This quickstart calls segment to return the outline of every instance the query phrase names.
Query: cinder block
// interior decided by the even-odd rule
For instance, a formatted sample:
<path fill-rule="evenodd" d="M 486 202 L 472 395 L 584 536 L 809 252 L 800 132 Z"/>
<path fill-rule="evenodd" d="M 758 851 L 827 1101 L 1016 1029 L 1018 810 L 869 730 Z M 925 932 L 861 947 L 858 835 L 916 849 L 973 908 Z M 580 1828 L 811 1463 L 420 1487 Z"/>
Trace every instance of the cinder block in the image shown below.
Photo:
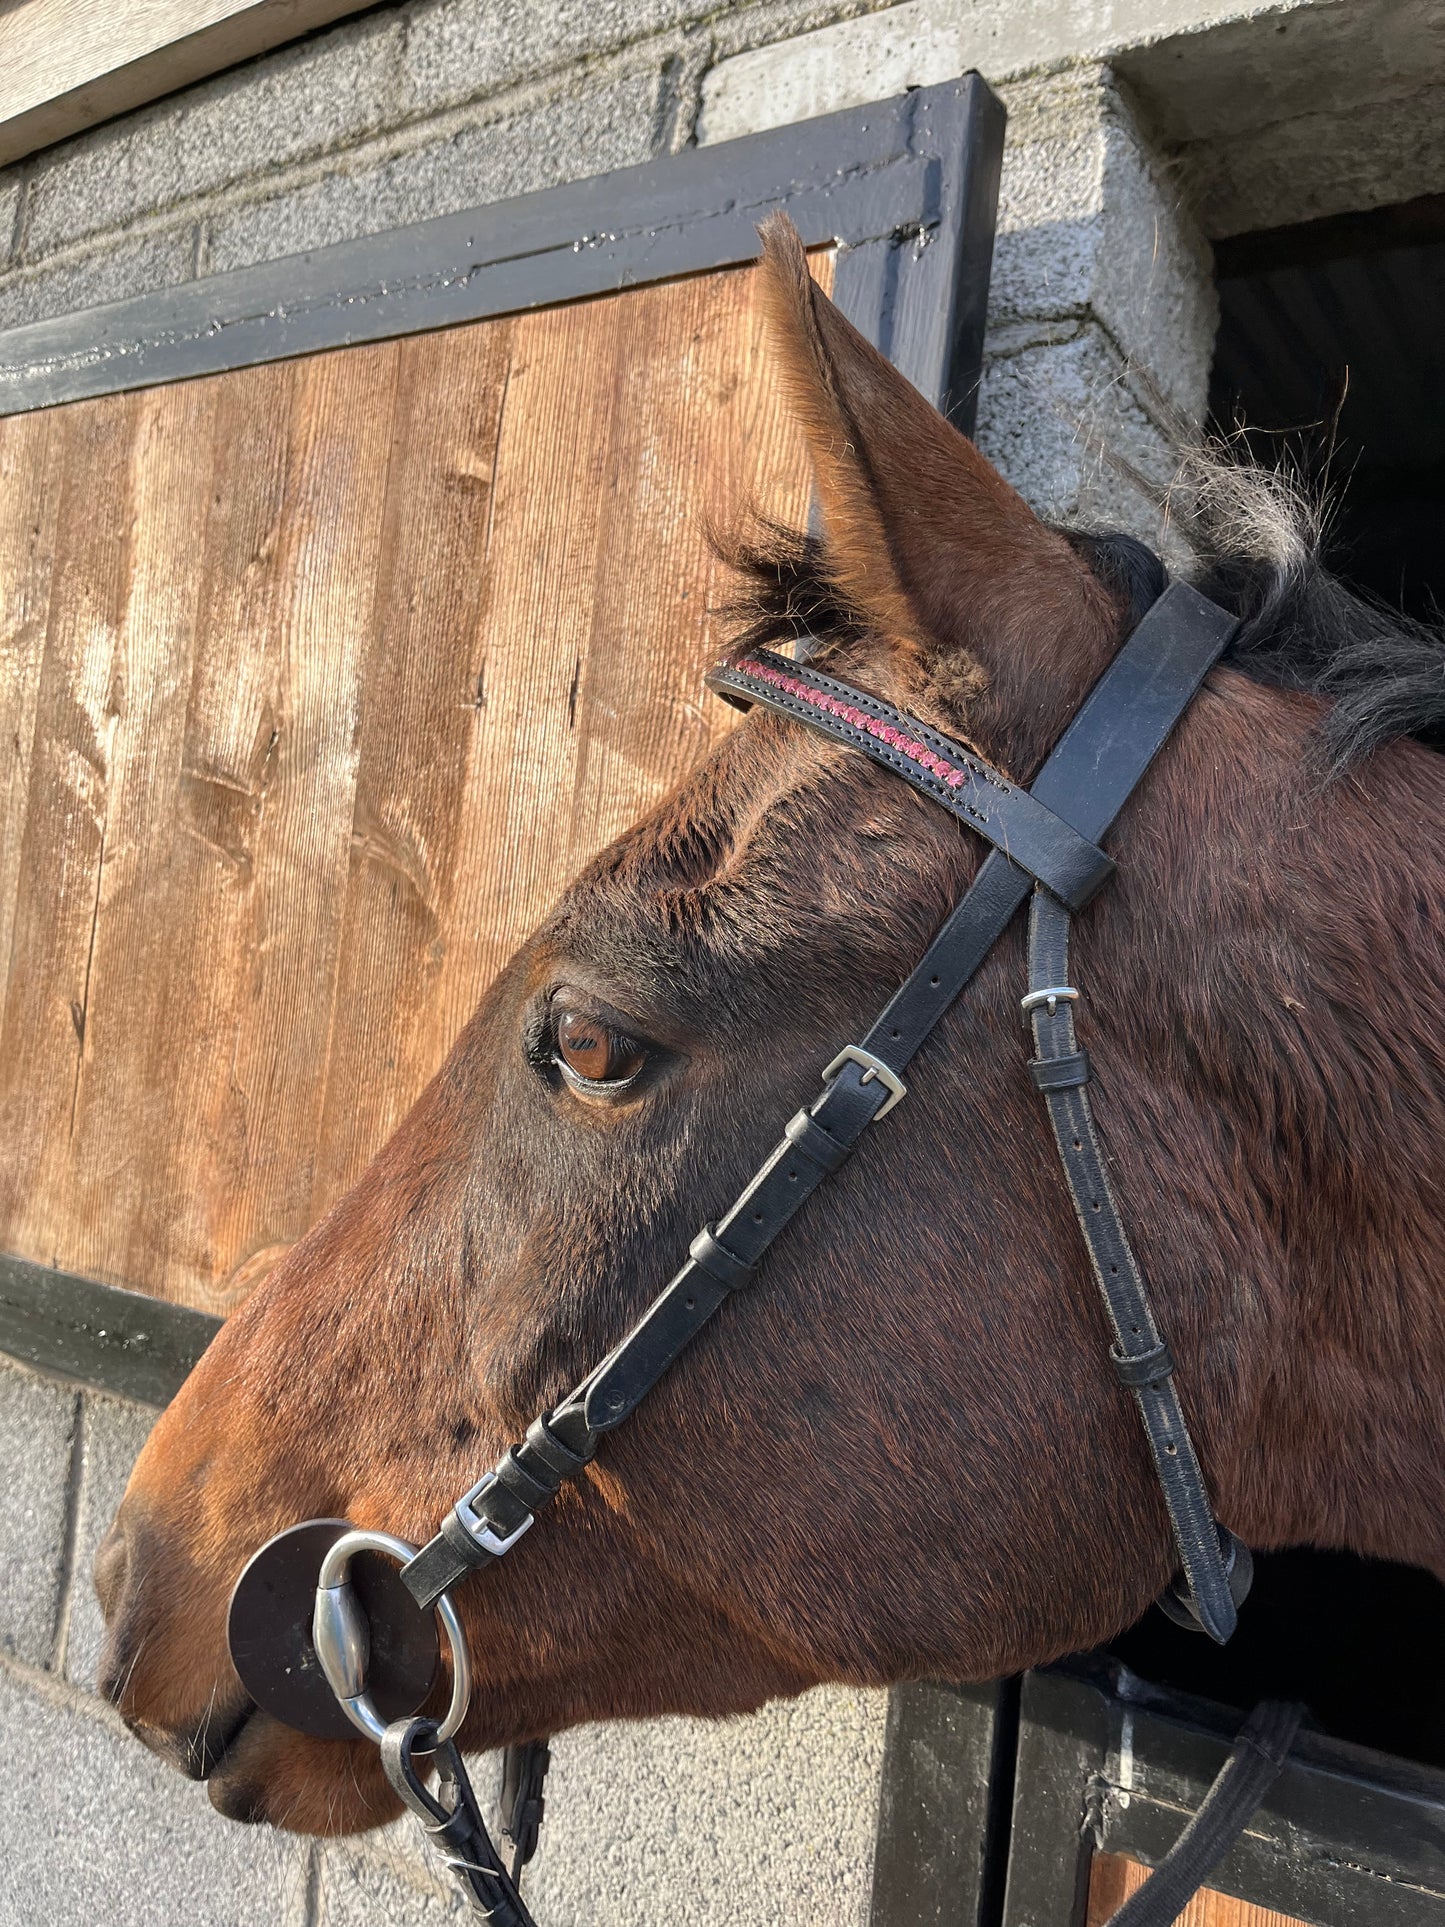
<path fill-rule="evenodd" d="M 808 1923 L 808 1927 L 862 1927 L 867 1919 L 883 1744 L 885 1694 L 827 1687 L 746 1718 L 719 1722 L 680 1719 L 590 1727 L 560 1736 L 555 1743 L 543 1840 L 525 1887 L 530 1903 L 549 1927 L 635 1927 L 639 1921 L 666 1921 L 673 1927 L 710 1927 L 719 1920 Z"/>
<path fill-rule="evenodd" d="M 551 0 L 546 6 L 527 0 L 426 0 L 410 12 L 404 60 L 406 101 L 412 112 L 435 112 L 545 75 L 562 67 L 602 55 L 669 28 L 685 26 L 717 11 L 717 0 Z"/>
<path fill-rule="evenodd" d="M 17 222 L 23 189 L 21 168 L 13 167 L 0 172 L 0 266 L 7 265 L 14 256 Z"/>
<path fill-rule="evenodd" d="M 113 237 L 91 251 L 50 266 L 14 270 L 0 277 L 0 327 L 16 326 L 170 287 L 189 279 L 193 271 L 196 240 L 193 225 L 136 240 Z"/>
<path fill-rule="evenodd" d="M 394 12 L 349 24 L 183 92 L 55 148 L 36 162 L 25 221 L 24 256 L 32 261 L 92 234 L 133 223 L 255 175 L 266 174 L 357 142 L 395 120 L 402 27 Z"/>
<path fill-rule="evenodd" d="M 80 1482 L 76 1502 L 74 1550 L 64 1642 L 64 1673 L 74 1684 L 94 1691 L 103 1624 L 91 1577 L 95 1552 L 120 1503 L 131 1469 L 158 1417 L 153 1409 L 97 1394 L 84 1397 L 81 1418 Z"/>
<path fill-rule="evenodd" d="M 663 84 L 660 72 L 624 74 L 602 87 L 493 123 L 467 122 L 448 134 L 394 151 L 357 172 L 334 171 L 305 184 L 217 215 L 210 225 L 206 263 L 211 272 L 238 267 L 492 201 L 647 159 L 654 152 Z"/>
<path fill-rule="evenodd" d="M 906 0 L 801 36 L 745 48 L 717 65 L 705 81 L 699 139 L 712 142 L 886 98 L 912 87 L 930 86 L 976 69 L 995 84 L 1072 60 L 1099 59 L 1160 36 L 1165 21 L 1171 34 L 1197 33 L 1227 21 L 1256 19 L 1261 8 L 1251 0 L 1172 0 L 1166 9 L 1156 0 L 1119 0 L 1108 6 L 1071 5 L 1064 0 Z M 1275 0 L 1271 12 L 1302 10 L 1318 0 Z"/>
<path fill-rule="evenodd" d="M 301 1843 L 264 1828 L 238 1826 L 215 1815 L 202 1788 L 163 1765 L 112 1720 L 62 1688 L 38 1694 L 19 1678 L 0 1667 L 0 1731 L 4 1736 L 5 1799 L 0 1804 L 0 1927 L 154 1927 L 161 1922 L 199 1927 L 300 1927 L 304 1919 L 307 1848 Z"/>
<path fill-rule="evenodd" d="M 1280 123 L 1260 117 L 1256 125 L 1186 146 L 1181 157 L 1196 198 L 1202 222 L 1212 236 L 1232 235 L 1255 228 L 1307 221 L 1445 191 L 1445 89 L 1424 64 L 1414 68 L 1406 59 L 1395 68 L 1387 97 L 1364 104 L 1352 88 L 1333 88 L 1328 77 L 1315 73 L 1316 106 Z M 1400 75 L 1422 83 L 1401 89 Z"/>
<path fill-rule="evenodd" d="M 1162 168 L 1105 68 L 1086 67 L 1001 88 L 1009 116 L 990 292 L 989 329 L 996 331 L 1027 320 L 1093 318 L 1105 328 L 1126 358 L 1140 365 L 1175 408 L 1190 416 L 1203 416 L 1217 315 L 1210 251 L 1182 199 L 1177 179 Z"/>
<path fill-rule="evenodd" d="M 0 1464 L 6 1468 L 6 1492 L 0 1511 L 0 1651 L 38 1668 L 50 1665 L 63 1592 L 67 1546 L 72 1459 L 79 1404 L 76 1391 L 0 1360 Z"/>
<path fill-rule="evenodd" d="M 1133 376 L 1109 336 L 1095 323 L 1043 331 L 1043 339 L 1023 337 L 1008 341 L 1009 352 L 1000 353 L 997 337 L 984 369 L 976 431 L 977 444 L 1042 516 L 1048 519 L 1124 530 L 1170 554 L 1172 537 L 1156 508 L 1116 464 L 1120 457 L 1161 488 L 1173 473 L 1176 457 L 1167 433 L 1154 421 L 1133 385 Z"/>
<path fill-rule="evenodd" d="M 667 1921 L 670 1927 L 712 1927 L 718 1920 L 806 1922 L 809 1927 L 862 1927 L 868 1914 L 887 1695 L 830 1687 L 728 1722 L 680 1719 L 590 1726 L 555 1738 L 541 1847 L 523 1879 L 524 1897 L 547 1927 L 637 1927 L 638 1922 Z M 318 1927 L 368 1927 L 379 1918 L 403 1927 L 436 1927 L 465 1917 L 436 1861 L 423 1854 L 418 1828 L 408 1819 L 372 1835 L 326 1845 L 320 1857 Z M 500 1761 L 488 1756 L 468 1763 L 491 1825 Z"/>

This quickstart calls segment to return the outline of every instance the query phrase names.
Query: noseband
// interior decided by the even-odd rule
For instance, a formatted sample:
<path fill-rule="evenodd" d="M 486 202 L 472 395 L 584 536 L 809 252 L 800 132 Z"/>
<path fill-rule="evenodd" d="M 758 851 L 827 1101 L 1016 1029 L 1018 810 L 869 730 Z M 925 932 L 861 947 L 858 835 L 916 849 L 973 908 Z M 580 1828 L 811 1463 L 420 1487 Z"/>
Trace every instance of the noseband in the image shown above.
<path fill-rule="evenodd" d="M 499 1923 L 531 1920 L 488 1839 L 452 1738 L 465 1709 L 454 1702 L 445 1722 L 380 1718 L 367 1685 L 367 1618 L 347 1580 L 347 1554 L 370 1550 L 400 1561 L 400 1581 L 420 1609 L 443 1608 L 457 1681 L 466 1665 L 449 1589 L 509 1553 L 566 1480 L 579 1474 L 727 1299 L 752 1285 L 759 1261 L 809 1197 L 844 1165 L 861 1138 L 908 1095 L 903 1073 L 1030 895 L 1027 989 L 1020 1005 L 1035 1047 L 1028 1069 L 1044 1101 L 1112 1336 L 1111 1368 L 1135 1401 L 1171 1522 L 1179 1572 L 1161 1604 L 1177 1621 L 1226 1642 L 1252 1575 L 1248 1549 L 1216 1521 L 1174 1384 L 1174 1365 L 1118 1213 L 1088 1098 L 1090 1063 L 1074 1032 L 1080 993 L 1069 981 L 1069 925 L 1114 872 L 1100 844 L 1234 633 L 1236 621 L 1187 585 L 1174 583 L 1153 604 L 1097 682 L 1027 791 L 950 738 L 868 693 L 760 648 L 714 669 L 707 685 L 738 708 L 766 707 L 864 754 L 949 811 L 991 846 L 972 883 L 863 1040 L 843 1046 L 823 1071 L 823 1093 L 786 1123 L 782 1137 L 730 1208 L 693 1239 L 686 1262 L 618 1346 L 455 1504 L 435 1537 L 418 1551 L 384 1534 L 350 1533 L 330 1555 L 316 1610 L 314 1645 L 327 1681 L 354 1725 L 379 1741 L 390 1781 L 437 1838 L 478 1905 Z M 286 1687 L 239 1653 L 235 1610 L 231 1641 L 244 1684 L 280 1720 L 308 1727 L 290 1669 Z M 427 1790 L 413 1755 L 434 1752 L 442 1775 L 436 1794 Z"/>

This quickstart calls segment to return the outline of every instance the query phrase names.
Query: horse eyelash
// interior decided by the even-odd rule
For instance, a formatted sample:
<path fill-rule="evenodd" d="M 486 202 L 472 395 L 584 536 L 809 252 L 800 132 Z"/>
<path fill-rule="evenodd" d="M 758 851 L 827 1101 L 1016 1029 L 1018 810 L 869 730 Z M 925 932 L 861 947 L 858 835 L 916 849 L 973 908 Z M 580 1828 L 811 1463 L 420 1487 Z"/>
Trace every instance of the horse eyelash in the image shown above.
<path fill-rule="evenodd" d="M 619 1079 L 598 1080 L 583 1077 L 569 1066 L 558 1052 L 554 1051 L 552 1061 L 570 1086 L 587 1094 L 606 1093 L 620 1093 L 636 1083 L 646 1067 L 646 1060 L 631 1076 Z"/>

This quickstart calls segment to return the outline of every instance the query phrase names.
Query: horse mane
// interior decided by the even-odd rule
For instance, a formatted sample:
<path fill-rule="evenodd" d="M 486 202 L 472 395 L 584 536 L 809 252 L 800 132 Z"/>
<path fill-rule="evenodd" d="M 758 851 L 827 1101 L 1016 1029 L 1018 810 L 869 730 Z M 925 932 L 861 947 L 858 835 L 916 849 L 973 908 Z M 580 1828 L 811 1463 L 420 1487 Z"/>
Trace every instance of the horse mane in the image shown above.
<path fill-rule="evenodd" d="M 1186 450 L 1165 497 L 1169 514 L 1195 551 L 1194 584 L 1241 621 L 1224 659 L 1258 682 L 1314 694 L 1326 703 L 1317 734 L 1323 763 L 1332 777 L 1396 738 L 1408 737 L 1445 750 L 1445 626 L 1417 620 L 1347 586 L 1324 565 L 1328 504 L 1289 472 L 1240 458 L 1235 445 L 1209 441 Z M 738 578 L 738 590 L 721 611 L 741 647 L 806 641 L 811 653 L 863 637 L 870 626 L 839 584 L 825 540 L 758 517 L 743 534 L 716 543 Z M 1146 546 L 1122 532 L 1060 529 L 1137 621 L 1165 585 L 1164 567 Z"/>

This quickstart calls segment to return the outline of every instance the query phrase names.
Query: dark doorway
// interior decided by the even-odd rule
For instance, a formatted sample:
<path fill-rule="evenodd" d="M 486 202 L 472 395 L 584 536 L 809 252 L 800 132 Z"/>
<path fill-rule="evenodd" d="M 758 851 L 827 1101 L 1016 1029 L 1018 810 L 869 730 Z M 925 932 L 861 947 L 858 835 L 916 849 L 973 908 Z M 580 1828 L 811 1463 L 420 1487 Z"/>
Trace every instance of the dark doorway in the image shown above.
<path fill-rule="evenodd" d="M 1437 1766 L 1445 1766 L 1445 1587 L 1423 1571 L 1338 1553 L 1299 1550 L 1257 1556 L 1255 1586 L 1240 1614 L 1238 1630 L 1226 1648 L 1177 1627 L 1155 1608 L 1110 1649 L 1135 1672 L 1153 1682 L 1246 1710 L 1263 1697 L 1301 1698 L 1308 1706 L 1314 1723 L 1330 1735 Z"/>
<path fill-rule="evenodd" d="M 1338 507 L 1330 532 L 1329 561 L 1338 574 L 1390 604 L 1425 618 L 1445 606 L 1445 194 L 1380 209 L 1238 236 L 1215 244 L 1221 316 L 1211 391 L 1211 414 L 1221 430 L 1244 424 L 1254 453 L 1271 462 L 1283 448 L 1316 477 L 1325 472 Z"/>

